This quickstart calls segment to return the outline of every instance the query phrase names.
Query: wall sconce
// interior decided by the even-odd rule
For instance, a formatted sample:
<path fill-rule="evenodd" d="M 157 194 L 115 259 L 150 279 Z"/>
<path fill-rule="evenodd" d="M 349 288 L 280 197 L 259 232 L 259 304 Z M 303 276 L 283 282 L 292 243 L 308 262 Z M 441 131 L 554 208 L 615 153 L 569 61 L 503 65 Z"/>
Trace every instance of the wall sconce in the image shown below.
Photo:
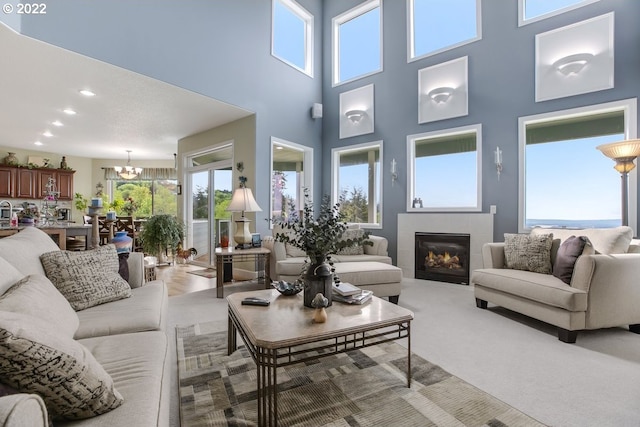
<path fill-rule="evenodd" d="M 436 103 L 438 104 L 447 102 L 454 92 L 454 88 L 450 87 L 438 87 L 429 91 L 427 95 Z"/>
<path fill-rule="evenodd" d="M 367 111 L 354 109 L 355 110 L 352 110 L 346 111 L 345 116 L 354 124 L 358 124 L 367 113 L 365 112 Z"/>
<path fill-rule="evenodd" d="M 390 169 L 391 179 L 392 185 L 394 185 L 398 178 L 397 163 L 395 159 L 393 159 L 391 160 Z"/>
<path fill-rule="evenodd" d="M 497 146 L 494 153 L 494 164 L 495 162 L 498 178 L 499 181 L 500 179 L 500 175 L 502 171 L 503 168 L 502 163 L 502 150 Z"/>
<path fill-rule="evenodd" d="M 553 63 L 553 66 L 557 71 L 566 76 L 579 74 L 578 73 L 593 59 L 594 55 L 589 53 L 581 53 L 577 54 L 569 55 L 559 59 Z"/>

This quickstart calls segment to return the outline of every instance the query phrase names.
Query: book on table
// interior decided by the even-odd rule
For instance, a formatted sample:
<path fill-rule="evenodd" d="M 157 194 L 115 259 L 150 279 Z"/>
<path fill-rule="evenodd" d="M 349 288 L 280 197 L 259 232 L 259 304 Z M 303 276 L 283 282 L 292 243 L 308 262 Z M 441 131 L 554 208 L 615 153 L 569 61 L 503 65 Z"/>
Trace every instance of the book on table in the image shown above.
<path fill-rule="evenodd" d="M 349 304 L 353 304 L 360 305 L 365 303 L 370 300 L 373 294 L 373 291 L 367 290 L 362 290 L 359 294 L 344 296 L 337 294 L 333 294 L 332 297 L 333 300 L 336 301 Z"/>
<path fill-rule="evenodd" d="M 349 283 L 345 282 L 335 283 L 334 281 L 333 285 L 333 294 L 337 294 L 343 296 L 347 296 L 360 294 L 362 290 L 358 287 Z"/>

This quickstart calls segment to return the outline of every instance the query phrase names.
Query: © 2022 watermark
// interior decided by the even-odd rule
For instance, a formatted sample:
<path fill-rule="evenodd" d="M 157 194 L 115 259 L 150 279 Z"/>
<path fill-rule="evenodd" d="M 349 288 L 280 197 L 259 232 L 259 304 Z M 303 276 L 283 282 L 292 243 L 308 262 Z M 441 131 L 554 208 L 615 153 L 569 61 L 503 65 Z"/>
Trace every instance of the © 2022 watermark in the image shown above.
<path fill-rule="evenodd" d="M 2 11 L 6 14 L 10 14 L 14 13 L 19 14 L 29 14 L 27 15 L 46 14 L 47 12 L 47 7 L 46 3 L 16 3 L 18 4 L 5 3 L 2 7 Z"/>

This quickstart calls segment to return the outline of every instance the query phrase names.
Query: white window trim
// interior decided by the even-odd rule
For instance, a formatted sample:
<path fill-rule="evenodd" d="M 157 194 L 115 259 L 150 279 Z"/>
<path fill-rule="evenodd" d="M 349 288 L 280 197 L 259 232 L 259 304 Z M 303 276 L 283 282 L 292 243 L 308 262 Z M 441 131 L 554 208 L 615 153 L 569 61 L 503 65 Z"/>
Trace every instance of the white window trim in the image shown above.
<path fill-rule="evenodd" d="M 275 58 L 281 61 L 299 71 L 313 78 L 314 62 L 314 16 L 294 0 L 272 0 L 272 20 L 271 43 L 271 55 Z M 278 1 L 305 22 L 305 38 L 304 42 L 305 46 L 305 65 L 304 69 L 277 55 L 274 50 L 274 38 L 275 27 L 274 23 L 275 13 L 275 6 Z"/>
<path fill-rule="evenodd" d="M 525 0 L 518 0 L 518 25 L 519 27 L 539 21 L 570 11 L 576 9 L 580 8 L 589 4 L 594 3 L 601 0 L 583 0 L 580 2 L 573 5 L 568 6 L 533 18 L 525 19 L 524 15 L 525 11 Z"/>
<path fill-rule="evenodd" d="M 414 0 L 407 0 L 407 63 L 413 62 L 447 51 L 469 44 L 482 39 L 482 19 L 481 0 L 476 0 L 476 29 L 477 33 L 476 37 L 465 40 L 419 56 L 414 56 L 415 51 L 414 26 Z"/>
<path fill-rule="evenodd" d="M 383 202 L 384 192 L 382 188 L 385 172 L 383 167 L 384 163 L 383 154 L 383 140 L 376 141 L 347 146 L 345 147 L 333 148 L 331 152 L 331 183 L 332 193 L 331 195 L 333 204 L 337 203 L 340 195 L 338 186 L 339 180 L 339 174 L 340 154 L 355 151 L 361 151 L 367 148 L 378 148 L 379 152 L 380 174 L 379 182 L 375 184 L 380 188 L 379 210 L 380 216 L 380 223 L 358 223 L 361 228 L 374 229 L 382 229 L 383 221 L 384 217 L 383 212 Z"/>
<path fill-rule="evenodd" d="M 271 137 L 270 166 L 270 180 L 269 189 L 270 187 L 269 204 L 270 207 L 269 212 L 273 212 L 273 184 L 272 179 L 274 171 L 273 168 L 273 151 L 274 143 L 291 149 L 298 150 L 303 152 L 304 171 L 303 176 L 302 188 L 307 188 L 309 191 L 310 202 L 313 200 L 313 148 L 302 145 L 276 137 Z M 273 222 L 269 220 L 270 229 L 273 229 Z M 300 202 L 304 203 L 304 199 L 302 197 Z"/>
<path fill-rule="evenodd" d="M 406 204 L 407 208 L 407 212 L 482 212 L 482 124 L 471 125 L 412 135 L 407 135 L 407 156 L 408 162 L 407 185 L 407 199 Z M 420 208 L 411 206 L 415 192 L 415 142 L 418 140 L 463 134 L 468 134 L 473 132 L 476 136 L 477 174 L 477 202 L 476 206 L 464 207 L 426 207 Z"/>
<path fill-rule="evenodd" d="M 519 233 L 529 233 L 532 229 L 525 226 L 525 159 L 526 137 L 526 126 L 537 123 L 559 120 L 580 116 L 586 116 L 615 111 L 622 111 L 624 115 L 624 139 L 637 139 L 637 98 L 629 98 L 629 99 L 594 105 L 522 117 L 518 118 L 519 168 L 518 226 Z M 635 236 L 637 232 L 637 167 L 629 175 L 629 226 L 633 228 Z"/>
<path fill-rule="evenodd" d="M 384 43 L 383 42 L 383 17 L 382 0 L 368 0 L 363 3 L 333 18 L 332 19 L 332 87 L 355 81 L 369 76 L 382 72 L 384 67 L 383 60 Z M 340 25 L 368 12 L 379 7 L 380 9 L 380 38 L 379 42 L 380 48 L 380 69 L 342 81 L 339 80 L 340 76 L 340 50 L 339 29 Z"/>

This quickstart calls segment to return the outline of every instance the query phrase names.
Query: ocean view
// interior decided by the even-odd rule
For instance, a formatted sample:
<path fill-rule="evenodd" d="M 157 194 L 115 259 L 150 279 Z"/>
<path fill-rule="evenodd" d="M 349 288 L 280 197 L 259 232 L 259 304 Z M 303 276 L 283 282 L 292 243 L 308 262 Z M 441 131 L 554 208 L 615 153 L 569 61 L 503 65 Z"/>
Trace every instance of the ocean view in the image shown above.
<path fill-rule="evenodd" d="M 535 227 L 552 228 L 585 229 L 583 228 L 611 228 L 621 226 L 621 219 L 587 220 L 568 220 L 546 219 L 532 219 L 526 221 L 526 227 L 529 228 Z"/>

